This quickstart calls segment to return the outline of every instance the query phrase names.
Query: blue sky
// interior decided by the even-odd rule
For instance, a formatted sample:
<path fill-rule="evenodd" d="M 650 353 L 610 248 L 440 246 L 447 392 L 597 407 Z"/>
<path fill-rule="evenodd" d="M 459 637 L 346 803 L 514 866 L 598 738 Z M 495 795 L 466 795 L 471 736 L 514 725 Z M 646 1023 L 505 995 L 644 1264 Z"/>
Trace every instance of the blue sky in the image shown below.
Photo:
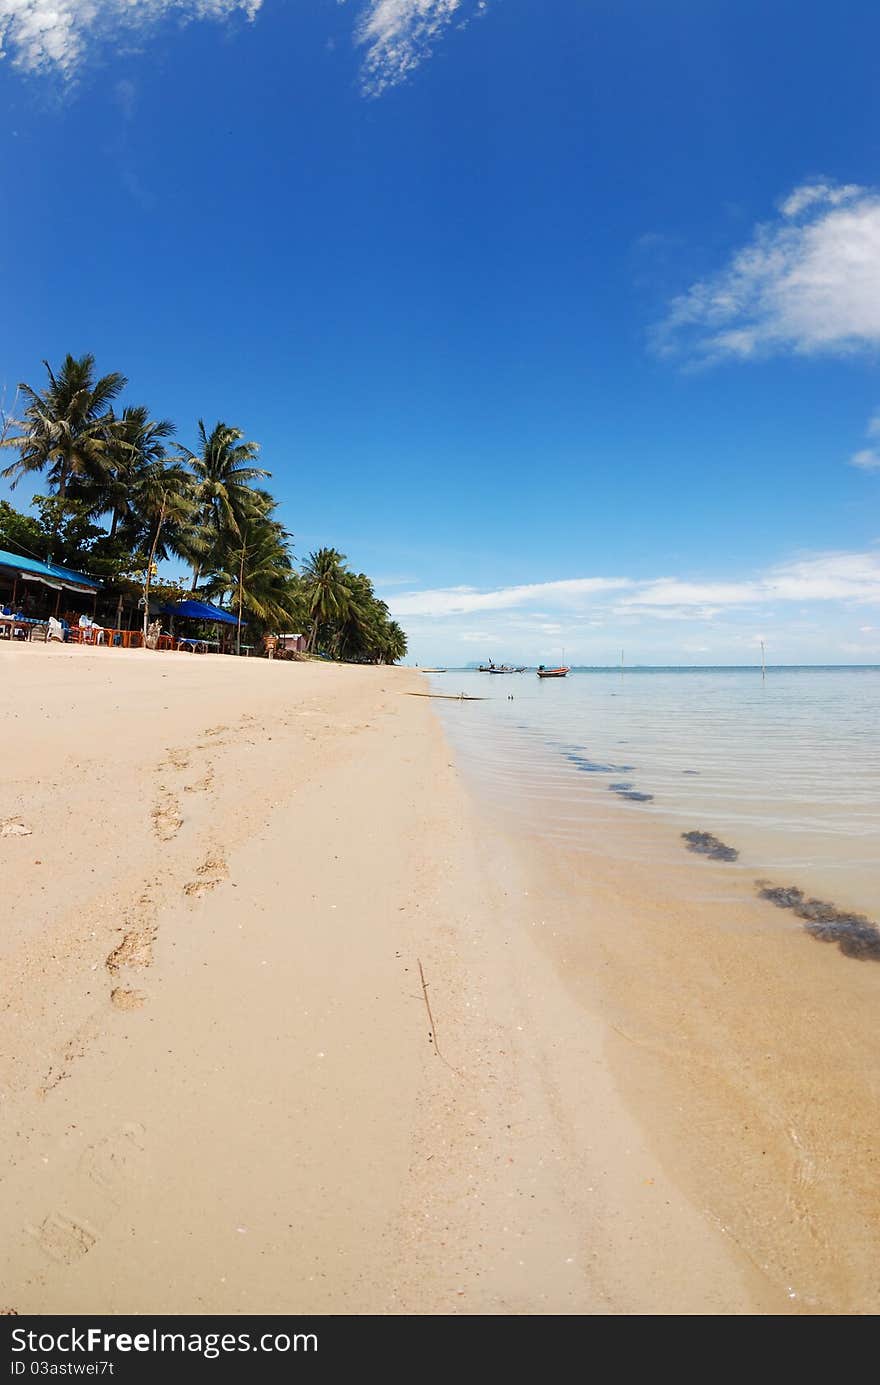
<path fill-rule="evenodd" d="M 198 416 L 235 423 L 260 442 L 299 555 L 331 542 L 372 575 L 409 633 L 413 659 L 457 663 L 481 657 L 615 662 L 734 663 L 752 660 L 761 637 L 776 662 L 880 662 L 880 199 L 876 141 L 880 102 L 875 66 L 880 14 L 865 0 L 555 0 L 372 0 L 0 0 L 0 106 L 4 127 L 0 387 L 41 380 L 40 358 L 87 351 L 130 377 L 129 398 L 173 419 L 190 446 Z"/>

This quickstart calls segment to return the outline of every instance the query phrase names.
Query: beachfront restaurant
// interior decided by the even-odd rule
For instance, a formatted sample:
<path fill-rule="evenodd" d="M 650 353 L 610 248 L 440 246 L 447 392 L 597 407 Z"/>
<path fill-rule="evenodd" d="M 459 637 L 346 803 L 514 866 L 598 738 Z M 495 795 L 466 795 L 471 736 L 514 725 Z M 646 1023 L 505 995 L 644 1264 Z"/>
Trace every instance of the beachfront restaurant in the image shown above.
<path fill-rule="evenodd" d="M 0 637 L 23 639 L 45 636 L 50 616 L 74 624 L 82 615 L 93 616 L 101 583 L 90 576 L 50 563 L 0 550 Z"/>
<path fill-rule="evenodd" d="M 158 636 L 158 648 L 171 648 L 198 653 L 216 652 L 221 653 L 235 653 L 231 636 L 239 624 L 237 616 L 221 608 L 193 598 L 173 603 L 166 603 L 160 606 L 158 614 L 169 617 L 169 629 Z M 252 652 L 251 644 L 241 643 L 241 653 L 248 655 Z M 176 628 L 178 620 L 183 622 L 186 633 L 182 635 Z M 213 627 L 211 635 L 204 635 L 204 629 L 208 626 Z M 246 628 L 247 621 L 241 621 L 242 631 Z"/>

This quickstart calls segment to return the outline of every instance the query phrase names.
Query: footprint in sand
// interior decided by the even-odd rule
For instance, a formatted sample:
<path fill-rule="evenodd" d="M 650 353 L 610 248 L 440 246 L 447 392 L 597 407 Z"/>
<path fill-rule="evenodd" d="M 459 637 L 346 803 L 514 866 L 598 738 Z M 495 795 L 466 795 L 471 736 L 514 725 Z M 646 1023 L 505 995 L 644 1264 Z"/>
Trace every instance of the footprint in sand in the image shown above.
<path fill-rule="evenodd" d="M 184 792 L 189 793 L 201 793 L 208 792 L 213 785 L 214 777 L 214 770 L 210 765 L 201 777 L 190 784 L 184 785 Z"/>
<path fill-rule="evenodd" d="M 143 1175 L 145 1162 L 145 1128 L 138 1121 L 125 1122 L 118 1130 L 86 1147 L 79 1161 L 74 1184 L 68 1191 L 68 1208 L 57 1207 L 36 1226 L 27 1226 L 26 1230 L 48 1257 L 64 1265 L 72 1265 L 84 1257 L 95 1245 L 101 1232 L 118 1212 L 126 1191 Z M 68 1210 L 71 1202 L 76 1210 Z"/>
<path fill-rule="evenodd" d="M 56 1060 L 48 1070 L 38 1089 L 38 1096 L 44 1097 L 63 1081 L 69 1077 L 74 1063 L 85 1055 L 86 1051 L 99 1035 L 102 1027 L 100 1014 L 93 1014 L 82 1023 L 64 1045 Z"/>
<path fill-rule="evenodd" d="M 168 767 L 179 770 L 188 768 L 190 764 L 190 754 L 188 748 L 169 748 L 167 760 L 163 762 L 159 765 L 159 769 Z"/>
<path fill-rule="evenodd" d="M 153 808 L 151 816 L 154 831 L 159 840 L 164 842 L 169 841 L 177 834 L 183 824 L 183 819 L 176 798 L 170 792 L 164 791 L 157 805 Z"/>
<path fill-rule="evenodd" d="M 80 1221 L 61 1212 L 53 1212 L 36 1228 L 27 1228 L 42 1250 L 52 1259 L 62 1264 L 69 1265 L 84 1257 L 94 1245 L 97 1239 L 97 1232 L 84 1221 Z"/>
<path fill-rule="evenodd" d="M 119 1197 L 141 1172 L 144 1160 L 144 1147 L 145 1129 L 139 1122 L 127 1122 L 118 1133 L 112 1134 L 87 1147 L 80 1158 L 79 1171 L 102 1192 L 115 1198 Z"/>
<path fill-rule="evenodd" d="M 129 929 L 124 935 L 120 943 L 110 952 L 105 961 L 105 966 L 113 977 L 124 967 L 144 968 L 152 964 L 152 950 L 158 931 L 155 925 L 141 924 Z"/>
<path fill-rule="evenodd" d="M 141 1008 L 146 1002 L 147 997 L 144 993 L 135 989 L 126 987 L 115 987 L 111 992 L 110 999 L 114 1007 L 121 1010 L 130 1010 Z"/>
<path fill-rule="evenodd" d="M 208 854 L 203 863 L 196 869 L 196 878 L 188 882 L 184 887 L 184 893 L 191 898 L 200 898 L 228 878 L 228 868 L 224 859 L 219 853 L 213 852 Z"/>

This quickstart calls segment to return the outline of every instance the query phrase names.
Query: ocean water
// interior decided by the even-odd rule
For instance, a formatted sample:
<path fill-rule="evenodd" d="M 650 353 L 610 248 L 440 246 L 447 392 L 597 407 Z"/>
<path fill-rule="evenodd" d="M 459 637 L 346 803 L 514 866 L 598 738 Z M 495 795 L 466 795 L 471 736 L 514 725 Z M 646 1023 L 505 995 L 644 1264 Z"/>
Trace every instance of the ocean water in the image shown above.
<path fill-rule="evenodd" d="M 512 824 L 576 850 L 594 850 L 599 823 L 623 822 L 614 839 L 621 853 L 645 851 L 645 833 L 627 835 L 622 809 L 676 829 L 655 835 L 654 851 L 680 850 L 682 832 L 708 832 L 740 853 L 731 870 L 759 873 L 880 921 L 880 667 L 770 667 L 763 680 L 760 668 L 577 669 L 561 680 L 539 680 L 533 671 L 507 677 L 452 670 L 431 677 L 431 691 L 455 695 L 461 692 L 486 699 L 479 702 L 434 701 L 457 757 L 476 791 Z"/>

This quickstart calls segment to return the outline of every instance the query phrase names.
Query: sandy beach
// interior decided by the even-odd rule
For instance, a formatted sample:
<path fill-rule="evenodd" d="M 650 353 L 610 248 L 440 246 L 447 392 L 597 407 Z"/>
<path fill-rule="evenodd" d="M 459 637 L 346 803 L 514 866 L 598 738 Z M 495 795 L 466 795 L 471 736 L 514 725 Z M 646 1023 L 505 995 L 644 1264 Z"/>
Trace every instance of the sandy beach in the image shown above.
<path fill-rule="evenodd" d="M 796 1018 L 790 1005 L 810 994 L 794 928 L 772 954 L 757 958 L 730 929 L 706 952 L 704 920 L 677 906 L 673 879 L 646 904 L 631 870 L 561 883 L 572 863 L 532 851 L 487 822 L 465 790 L 429 701 L 416 671 L 0 645 L 4 767 L 0 822 L 3 875 L 1 1307 L 22 1313 L 723 1314 L 873 1311 L 870 1149 L 855 1149 L 868 1123 L 858 1112 L 872 1069 L 828 1043 L 855 1124 L 837 1156 L 828 1106 L 784 1132 L 781 1124 L 805 1089 L 812 1052 L 791 1048 L 826 1018 L 833 989 Z M 758 984 L 772 989 L 758 1030 L 737 1003 Z M 787 1075 L 747 1067 L 758 1050 L 792 1055 Z M 807 968 L 820 960 L 839 981 L 837 957 L 807 942 Z M 835 1219 L 856 1242 L 842 1258 L 832 1243 Z M 805 1283 L 810 1246 L 818 1269 Z"/>

